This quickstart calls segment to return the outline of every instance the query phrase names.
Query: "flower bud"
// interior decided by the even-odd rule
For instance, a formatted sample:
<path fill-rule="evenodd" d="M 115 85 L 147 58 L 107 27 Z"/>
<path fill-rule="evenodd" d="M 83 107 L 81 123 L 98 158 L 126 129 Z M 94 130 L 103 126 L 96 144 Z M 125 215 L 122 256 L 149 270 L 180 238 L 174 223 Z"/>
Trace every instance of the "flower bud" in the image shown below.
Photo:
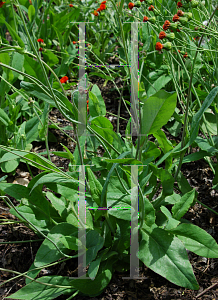
<path fill-rule="evenodd" d="M 149 22 L 153 24 L 155 24 L 156 20 L 157 19 L 153 16 L 154 17 L 150 17 L 148 20 L 148 22 Z"/>
<path fill-rule="evenodd" d="M 139 1 L 137 1 L 134 6 L 138 8 L 142 7 L 141 6 L 141 2 Z"/>
<path fill-rule="evenodd" d="M 175 35 L 172 31 L 171 33 L 167 33 L 166 38 L 170 40 L 171 42 L 175 37 Z"/>
<path fill-rule="evenodd" d="M 192 18 L 192 13 L 190 12 L 184 12 L 183 16 L 188 18 L 188 20 L 191 20 Z"/>
<path fill-rule="evenodd" d="M 159 10 L 155 8 L 153 11 L 154 15 L 158 16 L 159 14 L 160 16 L 160 11 Z"/>
<path fill-rule="evenodd" d="M 171 42 L 165 42 L 167 43 L 163 44 L 163 48 L 166 50 L 171 50 L 172 49 L 172 45 Z"/>
<path fill-rule="evenodd" d="M 184 17 L 179 17 L 179 21 L 182 25 L 186 25 L 188 22 L 188 18 Z"/>
<path fill-rule="evenodd" d="M 169 28 L 173 30 L 177 30 L 178 27 L 178 23 L 170 23 L 170 24 Z"/>
<path fill-rule="evenodd" d="M 196 0 L 192 0 L 191 2 L 191 6 L 192 8 L 196 8 L 199 4 L 200 3 Z"/>

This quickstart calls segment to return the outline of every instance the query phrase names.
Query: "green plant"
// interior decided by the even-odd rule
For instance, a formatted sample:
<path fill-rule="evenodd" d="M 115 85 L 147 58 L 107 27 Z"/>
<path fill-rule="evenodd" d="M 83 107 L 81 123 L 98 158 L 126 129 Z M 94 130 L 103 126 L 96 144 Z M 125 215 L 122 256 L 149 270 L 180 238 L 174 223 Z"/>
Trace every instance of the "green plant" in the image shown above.
<path fill-rule="evenodd" d="M 114 1 L 109 1 L 105 12 L 99 12 L 99 21 L 106 17 L 109 24 L 118 23 L 120 28 L 112 31 L 117 40 L 109 45 L 109 53 L 113 52 L 115 44 L 121 46 L 114 55 L 120 58 L 123 69 L 121 73 L 125 82 L 130 84 L 130 25 L 121 23 L 125 20 L 130 22 L 139 20 L 148 22 L 138 29 L 141 45 L 138 88 L 139 96 L 139 132 L 135 143 L 131 134 L 130 118 L 126 127 L 126 137 L 121 137 L 119 132 L 114 132 L 112 124 L 106 117 L 106 107 L 100 90 L 96 84 L 89 88 L 89 110 L 86 127 L 88 134 L 78 135 L 80 123 L 78 119 L 78 109 L 79 91 L 75 90 L 71 95 L 72 104 L 66 97 L 66 91 L 72 86 L 67 80 L 68 76 L 77 75 L 72 66 L 77 63 L 76 44 L 71 44 L 71 36 L 75 39 L 78 28 L 68 20 L 81 21 L 83 16 L 89 17 L 89 11 L 96 8 L 92 0 L 88 9 L 83 3 L 72 11 L 73 7 L 55 0 L 56 6 L 52 8 L 52 2 L 33 1 L 33 5 L 29 6 L 27 1 L 14 1 L 18 14 L 11 8 L 13 19 L 10 26 L 3 15 L 1 19 L 19 46 L 3 44 L 1 52 L 10 51 L 13 60 L 18 54 L 23 63 L 20 67 L 9 63 L 10 54 L 0 64 L 8 77 L 4 92 L 8 94 L 15 81 L 10 79 L 9 72 L 14 72 L 23 78 L 16 77 L 22 88 L 15 93 L 22 95 L 28 104 L 27 114 L 30 119 L 22 123 L 18 132 L 25 142 L 19 144 L 13 136 L 11 146 L 5 141 L 12 136 L 5 137 L 0 146 L 0 167 L 3 172 L 8 173 L 14 171 L 20 162 L 24 162 L 43 171 L 33 178 L 27 187 L 7 183 L 4 177 L 0 182 L 1 197 L 10 208 L 10 212 L 23 222 L 44 239 L 29 270 L 24 273 L 14 272 L 17 276 L 12 279 L 26 276 L 26 286 L 9 297 L 13 299 L 54 299 L 63 293 L 71 300 L 78 292 L 91 296 L 99 295 L 111 280 L 114 271 L 129 271 L 131 246 L 130 241 L 130 222 L 135 208 L 132 202 L 132 195 L 139 195 L 138 238 L 139 246 L 137 256 L 140 262 L 177 285 L 194 290 L 199 288 L 187 255 L 186 249 L 199 255 L 211 258 L 218 258 L 218 244 L 207 232 L 184 219 L 184 215 L 196 201 L 202 204 L 197 198 L 197 192 L 191 187 L 181 171 L 181 165 L 204 157 L 215 173 L 214 184 L 217 184 L 218 168 L 210 158 L 218 153 L 216 131 L 208 114 L 208 108 L 212 110 L 217 121 L 217 100 L 218 88 L 209 84 L 218 80 L 217 68 L 211 73 L 211 62 L 217 61 L 217 53 L 214 49 L 217 38 L 217 25 L 216 6 L 211 12 L 209 6 L 193 9 L 193 2 L 184 4 L 187 10 L 192 9 L 193 21 L 188 22 L 177 14 L 173 19 L 180 22 L 186 28 L 177 32 L 178 26 L 166 19 L 174 14 L 176 6 L 173 2 L 162 5 L 156 0 L 147 12 L 149 17 L 145 18 L 143 3 L 132 6 L 131 14 L 123 8 L 124 0 L 117 7 Z M 65 172 L 56 166 L 49 160 L 48 129 L 49 112 L 52 107 L 58 108 L 65 118 L 72 122 L 76 140 L 76 148 L 73 154 L 65 145 L 65 151 L 52 153 L 70 160 L 69 171 Z M 36 278 L 41 269 L 78 257 L 85 253 L 84 267 L 88 269 L 86 275 L 78 279 L 55 275 Z M 100 33 L 100 43 L 94 42 L 97 28 L 96 24 L 88 30 L 89 39 L 97 52 L 95 58 L 97 62 L 106 60 L 109 54 L 105 52 L 110 31 L 106 35 L 104 28 Z M 38 137 L 46 141 L 48 159 L 38 154 L 28 151 L 28 145 Z M 0 111 L 0 115 L 5 134 L 10 130 L 10 101 Z M 86 224 L 80 217 L 78 222 L 78 186 L 81 199 L 86 198 Z M 35 21 L 39 28 L 38 43 L 45 43 L 46 51 L 43 60 L 36 44 L 35 33 Z M 51 51 L 48 35 L 55 39 L 55 33 L 58 37 L 53 43 L 61 47 L 61 59 Z M 113 82 L 118 75 L 107 67 L 100 76 Z M 176 137 L 182 127 L 182 135 L 180 144 L 168 139 L 163 127 Z M 208 25 L 204 28 L 193 29 L 202 23 L 201 15 L 202 9 L 208 18 Z M 185 156 L 187 148 L 198 145 L 199 151 Z M 195 32 L 202 35 L 197 45 L 191 40 Z M 159 34 L 163 25 L 165 30 L 173 29 L 175 34 Z M 106 150 L 101 158 L 96 155 L 100 145 Z M 156 42 L 157 36 L 171 39 L 171 42 Z M 25 37 L 25 44 L 15 29 L 19 25 L 22 29 L 21 36 Z M 212 37 L 204 43 L 205 54 L 201 47 L 204 35 Z M 79 237 L 78 226 L 86 235 L 86 244 L 83 243 L 85 235 Z M 210 78 L 209 83 L 201 79 L 209 72 Z M 120 98 L 128 109 L 129 101 L 123 99 L 119 90 Z M 18 207 L 14 205 L 9 196 L 15 198 L 19 203 Z M 39 8 L 44 9 L 40 19 L 36 12 Z M 49 14 L 49 22 L 41 22 Z M 63 26 L 57 25 L 64 16 Z M 199 127 L 205 137 L 199 137 Z M 191 18 L 190 12 L 183 18 Z M 24 11 L 30 20 L 26 21 Z M 152 135 L 156 142 L 149 140 Z M 16 130 L 11 130 L 11 135 L 15 134 Z M 106 14 L 109 8 L 112 15 Z M 69 23 L 67 30 L 62 32 Z M 93 58 L 89 55 L 91 63 Z M 42 190 L 43 185 L 47 191 Z M 102 53 L 98 50 L 102 47 Z"/>

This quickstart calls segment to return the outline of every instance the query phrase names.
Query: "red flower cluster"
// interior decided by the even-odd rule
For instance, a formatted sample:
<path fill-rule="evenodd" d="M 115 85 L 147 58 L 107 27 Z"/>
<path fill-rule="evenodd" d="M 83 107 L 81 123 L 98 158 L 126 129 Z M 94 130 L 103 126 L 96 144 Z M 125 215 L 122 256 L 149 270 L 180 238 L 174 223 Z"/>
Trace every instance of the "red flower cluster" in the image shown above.
<path fill-rule="evenodd" d="M 166 37 L 166 33 L 163 31 L 161 31 L 159 35 L 159 39 L 161 39 L 161 40 L 165 38 Z"/>
<path fill-rule="evenodd" d="M 69 4 L 69 7 L 73 7 L 73 4 Z"/>
<path fill-rule="evenodd" d="M 96 9 L 98 10 L 95 10 L 93 14 L 96 16 L 100 15 L 97 13 L 100 12 L 106 9 L 106 1 L 102 1 L 99 8 Z"/>
<path fill-rule="evenodd" d="M 37 42 L 44 43 L 44 40 L 40 38 L 37 40 Z"/>
<path fill-rule="evenodd" d="M 180 8 L 184 5 L 179 1 L 178 3 L 177 1 L 177 7 Z"/>
<path fill-rule="evenodd" d="M 77 42 L 75 41 L 73 41 L 73 44 L 77 44 Z"/>
<path fill-rule="evenodd" d="M 146 16 L 143 17 L 143 22 L 146 22 L 150 19 Z"/>
<path fill-rule="evenodd" d="M 183 16 L 184 14 L 185 13 L 181 10 L 178 10 L 177 13 L 178 16 Z"/>
<path fill-rule="evenodd" d="M 135 5 L 133 4 L 135 3 L 130 2 L 128 5 L 129 9 L 133 9 Z"/>
<path fill-rule="evenodd" d="M 37 50 L 41 52 L 43 51 L 43 48 L 41 47 Z"/>
<path fill-rule="evenodd" d="M 163 46 L 164 45 L 159 42 L 157 42 L 156 45 L 156 49 L 157 51 L 161 51 L 163 47 Z"/>
<path fill-rule="evenodd" d="M 173 22 L 175 22 L 179 21 L 180 18 L 176 13 L 173 18 Z"/>
<path fill-rule="evenodd" d="M 151 6 L 147 9 L 150 11 L 154 11 L 154 6 L 153 5 L 149 5 Z"/>
<path fill-rule="evenodd" d="M 62 83 L 66 83 L 68 81 L 68 77 L 66 76 L 65 76 L 61 78 L 60 81 Z"/>
<path fill-rule="evenodd" d="M 169 29 L 170 25 L 170 21 L 168 20 L 167 19 L 164 23 L 163 28 L 163 30 L 167 31 L 165 30 Z"/>
<path fill-rule="evenodd" d="M 0 8 L 7 2 L 0 1 Z"/>

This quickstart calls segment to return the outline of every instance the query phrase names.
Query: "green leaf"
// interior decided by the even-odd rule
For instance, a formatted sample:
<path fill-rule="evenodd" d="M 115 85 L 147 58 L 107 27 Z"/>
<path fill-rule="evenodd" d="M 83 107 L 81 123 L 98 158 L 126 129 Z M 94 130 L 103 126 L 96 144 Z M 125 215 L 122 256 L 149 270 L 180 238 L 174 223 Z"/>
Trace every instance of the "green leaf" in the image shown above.
<path fill-rule="evenodd" d="M 0 165 L 2 172 L 6 173 L 10 173 L 14 171 L 18 166 L 20 162 L 20 159 L 15 159 L 11 160 L 3 162 L 0 161 Z"/>
<path fill-rule="evenodd" d="M 59 198 L 52 193 L 51 192 L 47 192 L 46 195 L 47 198 L 51 201 L 52 205 L 58 212 L 61 217 L 64 216 L 65 211 L 66 213 L 67 202 L 66 198 L 63 197 L 63 196 Z M 34 192 L 36 189 L 33 191 Z M 63 221 L 65 221 L 64 219 Z"/>
<path fill-rule="evenodd" d="M 173 149 L 172 143 L 167 139 L 165 133 L 160 129 L 155 133 L 153 134 L 154 136 L 157 140 L 161 149 L 163 152 L 165 154 L 171 150 Z M 168 168 L 171 167 L 172 163 L 172 156 L 169 156 L 165 161 L 166 169 L 170 169 Z"/>
<path fill-rule="evenodd" d="M 188 259 L 188 256 L 185 248 L 180 240 L 165 230 L 156 227 L 150 228 L 144 225 L 141 230 L 142 235 L 142 239 L 140 243 L 139 250 L 139 259 L 150 269 L 164 277 L 168 280 L 175 284 L 186 288 L 196 290 L 200 288 L 193 273 L 192 267 Z"/>
<path fill-rule="evenodd" d="M 40 177 L 38 181 L 36 182 L 35 183 L 31 190 L 31 193 L 38 185 L 48 183 L 55 183 L 60 184 L 71 183 L 71 187 L 75 189 L 78 189 L 79 181 L 76 180 L 72 178 L 67 178 L 65 177 L 61 174 L 54 173 L 50 173 L 48 174 L 43 175 L 45 176 Z"/>
<path fill-rule="evenodd" d="M 51 229 L 54 225 L 50 218 L 38 208 L 30 204 L 29 203 L 27 207 L 26 205 L 19 207 L 17 207 L 18 212 L 23 216 L 37 228 L 37 229 L 45 234 L 47 234 Z M 21 220 L 25 222 L 26 222 L 13 208 L 11 209 L 10 210 L 11 215 L 12 214 Z"/>
<path fill-rule="evenodd" d="M 149 141 L 147 143 L 147 146 L 145 150 L 144 149 L 142 153 L 143 157 L 143 165 L 145 160 L 146 161 L 149 158 L 153 158 L 154 161 L 159 155 L 160 157 L 161 152 L 153 142 Z"/>
<path fill-rule="evenodd" d="M 197 226 L 193 224 L 189 224 L 183 223 L 184 224 L 180 224 L 175 228 L 171 229 L 170 232 L 176 235 L 183 243 L 186 248 L 191 251 L 197 254 L 198 255 L 209 258 L 218 258 L 218 245 L 212 236 L 209 234 L 204 230 Z"/>
<path fill-rule="evenodd" d="M 45 214 L 50 218 L 50 204 L 42 193 L 36 189 L 30 194 L 30 188 L 21 185 L 6 183 L 0 183 L 0 189 L 4 191 L 7 194 L 19 201 L 23 199 L 23 198 L 27 199 L 28 202 L 37 207 Z"/>
<path fill-rule="evenodd" d="M 173 114 L 176 107 L 177 99 L 177 94 L 175 93 L 169 93 L 162 90 L 155 94 L 144 101 L 142 117 L 142 134 L 146 135 L 155 133 L 155 132 L 168 122 L 170 118 Z"/>
<path fill-rule="evenodd" d="M 113 163 L 125 164 L 138 165 L 142 165 L 142 162 L 133 158 L 129 158 L 117 159 L 109 159 L 108 158 L 104 159 L 106 162 Z"/>
<path fill-rule="evenodd" d="M 91 279 L 92 279 L 93 281 L 96 276 L 98 272 L 101 261 L 101 257 L 98 257 L 97 259 L 91 262 L 88 270 L 88 274 Z"/>
<path fill-rule="evenodd" d="M 87 168 L 88 177 L 89 181 L 90 189 L 93 200 L 97 203 L 98 206 L 100 206 L 101 202 L 101 195 L 103 187 L 102 186 L 95 176 L 91 169 L 89 168 Z"/>
<path fill-rule="evenodd" d="M 151 162 L 149 165 L 151 169 L 152 170 L 154 175 L 160 179 L 163 187 L 163 192 L 165 196 L 171 195 L 173 193 L 173 189 L 174 179 L 172 175 L 166 170 L 162 168 L 157 168 L 154 164 L 153 166 Z"/>
<path fill-rule="evenodd" d="M 170 76 L 166 76 L 166 74 L 165 74 L 161 76 L 156 80 L 155 80 L 149 88 L 147 92 L 147 97 L 149 97 L 156 93 L 157 92 L 165 86 L 171 79 L 171 77 Z"/>
<path fill-rule="evenodd" d="M 0 108 L 0 122 L 6 126 L 8 126 L 10 122 L 10 119 L 3 109 Z"/>
<path fill-rule="evenodd" d="M 176 220 L 180 220 L 188 210 L 193 203 L 195 198 L 195 194 L 196 192 L 194 188 L 193 190 L 192 190 L 181 197 L 180 201 L 176 203 L 175 204 L 172 208 L 172 212 L 173 216 Z"/>
<path fill-rule="evenodd" d="M 60 241 L 64 244 L 67 249 L 72 249 L 70 250 L 78 251 L 78 246 L 83 244 L 81 242 L 78 238 L 77 238 L 73 236 L 62 236 L 61 238 L 60 236 Z"/>
<path fill-rule="evenodd" d="M 46 52 L 43 52 L 43 58 L 46 63 L 51 67 L 57 64 L 58 64 L 59 60 L 55 54 L 51 51 L 46 49 Z"/>
<path fill-rule="evenodd" d="M 156 218 L 155 214 L 155 210 L 152 204 L 146 196 L 143 196 L 144 206 L 145 211 L 145 215 L 144 220 L 146 225 L 148 226 L 152 226 L 155 222 L 155 218 Z"/>
<path fill-rule="evenodd" d="M 92 88 L 91 92 L 89 92 L 89 98 L 93 101 L 90 101 L 89 106 L 90 114 L 92 117 L 97 116 L 101 116 L 99 115 L 105 116 L 106 114 L 106 107 L 102 95 L 101 97 L 101 92 L 97 85 L 95 84 Z"/>
<path fill-rule="evenodd" d="M 45 239 L 38 250 L 38 251 L 36 255 L 34 263 L 35 267 L 40 267 L 42 266 L 58 260 L 59 259 L 63 257 L 63 256 L 57 249 L 49 240 Z M 48 234 L 48 238 L 50 238 L 58 247 L 64 254 L 69 254 L 70 250 L 66 248 L 62 242 L 60 240 L 61 237 L 71 235 L 78 236 L 78 228 L 72 225 L 73 224 L 64 223 L 60 223 L 52 228 L 51 230 Z"/>
<path fill-rule="evenodd" d="M 123 254 L 123 251 L 129 248 L 130 244 L 130 225 L 129 221 L 121 220 L 122 219 L 117 219 L 117 227 L 116 232 L 114 238 L 114 242 L 113 249 L 117 251 L 119 252 L 117 253 Z"/>
<path fill-rule="evenodd" d="M 198 146 L 199 146 L 201 150 L 205 151 L 210 155 L 215 155 L 218 151 L 216 148 L 210 145 L 207 139 L 202 138 L 198 136 L 195 140 L 195 144 L 196 142 Z"/>
<path fill-rule="evenodd" d="M 94 230 L 90 230 L 86 235 L 86 249 L 87 247 L 86 256 L 86 265 L 87 265 L 96 258 L 98 251 L 103 247 L 104 243 L 104 239 L 98 232 Z"/>
<path fill-rule="evenodd" d="M 44 141 L 46 136 L 47 136 L 48 130 L 49 116 L 48 118 L 50 107 L 51 106 L 47 103 L 45 103 L 44 110 L 43 109 L 43 114 L 41 116 L 41 123 L 40 121 L 38 126 L 39 134 L 39 138 Z"/>
<path fill-rule="evenodd" d="M 37 138 L 38 134 L 38 128 L 39 120 L 37 116 L 34 117 L 30 119 L 26 122 L 25 130 L 26 138 L 26 143 L 28 144 L 35 140 Z"/>
<path fill-rule="evenodd" d="M 3 19 L 2 15 L 0 18 L 0 22 L 4 23 L 6 26 L 11 36 L 14 41 L 17 41 L 18 45 L 22 48 L 25 48 L 25 44 L 24 43 L 16 31 L 12 28 L 10 24 L 5 21 L 5 19 Z"/>
<path fill-rule="evenodd" d="M 54 285 L 67 286 L 68 288 L 62 287 L 58 287 L 47 286 L 34 281 L 33 281 L 22 288 L 15 293 L 7 297 L 5 297 L 10 299 L 39 300 L 52 300 L 63 294 L 69 293 L 73 293 L 75 290 L 75 288 L 69 288 L 70 285 L 71 286 L 72 281 L 68 277 L 58 276 L 54 275 L 56 276 L 46 276 L 38 278 L 37 281 Z"/>
<path fill-rule="evenodd" d="M 101 205 L 102 207 L 106 207 L 107 206 L 106 199 L 106 195 L 107 187 L 109 183 L 110 178 L 115 168 L 116 168 L 118 164 L 116 163 L 114 163 L 109 172 L 105 181 L 101 195 Z M 129 154 L 129 151 L 125 152 L 118 156 L 118 160 L 120 158 L 122 158 Z"/>
<path fill-rule="evenodd" d="M 77 279 L 72 282 L 72 286 L 79 290 L 80 291 L 84 294 L 92 296 L 96 295 L 106 287 L 110 281 L 112 277 L 112 272 L 113 258 L 111 258 L 101 264 L 97 275 L 95 279 L 93 280 L 87 279 L 86 280 L 84 275 L 84 279 Z"/>
<path fill-rule="evenodd" d="M 35 7 L 33 5 L 29 5 L 28 10 L 28 16 L 31 23 L 32 23 L 32 21 L 35 15 Z"/>
<path fill-rule="evenodd" d="M 215 98 L 218 92 L 218 87 L 214 87 L 204 101 L 201 107 L 192 119 L 190 134 L 190 138 L 188 142 L 184 148 L 182 149 L 185 149 L 189 147 L 195 140 L 198 134 L 199 126 L 201 119 L 203 115 L 206 110 L 211 104 Z"/>

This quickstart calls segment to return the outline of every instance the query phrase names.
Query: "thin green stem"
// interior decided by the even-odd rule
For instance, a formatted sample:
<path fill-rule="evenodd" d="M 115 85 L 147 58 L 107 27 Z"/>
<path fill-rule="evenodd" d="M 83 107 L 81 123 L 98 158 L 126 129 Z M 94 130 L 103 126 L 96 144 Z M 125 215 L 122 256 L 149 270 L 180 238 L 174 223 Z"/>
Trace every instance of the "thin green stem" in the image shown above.
<path fill-rule="evenodd" d="M 186 109 L 184 123 L 182 135 L 181 147 L 181 151 L 183 148 L 185 143 L 186 137 L 186 133 L 187 129 L 189 104 L 191 95 L 192 81 L 194 73 L 194 68 L 198 52 L 198 51 L 203 40 L 203 38 L 204 34 L 203 33 L 199 41 L 198 46 L 196 50 L 195 55 L 193 61 L 191 73 L 189 82 L 189 86 L 187 96 Z M 185 154 L 186 150 L 185 150 L 181 153 L 180 157 L 179 164 L 174 177 L 174 179 L 175 181 L 177 177 L 182 165 L 183 158 Z M 218 7 L 218 5 L 213 12 L 210 18 L 206 27 L 209 25 Z"/>

